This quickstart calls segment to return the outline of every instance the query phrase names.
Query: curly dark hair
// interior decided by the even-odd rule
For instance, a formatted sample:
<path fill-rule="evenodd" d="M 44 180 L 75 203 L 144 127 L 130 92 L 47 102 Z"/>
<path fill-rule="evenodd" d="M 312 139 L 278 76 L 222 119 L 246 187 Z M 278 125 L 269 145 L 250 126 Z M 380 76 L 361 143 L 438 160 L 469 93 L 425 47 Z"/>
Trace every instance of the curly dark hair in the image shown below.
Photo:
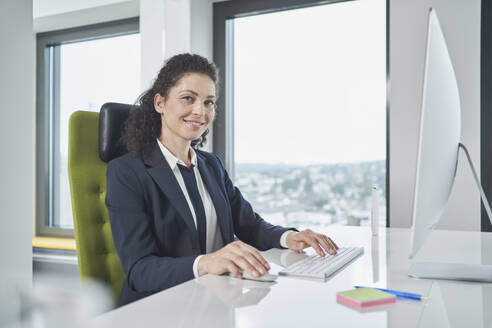
<path fill-rule="evenodd" d="M 218 70 L 214 63 L 199 55 L 195 54 L 184 53 L 176 55 L 168 59 L 160 71 L 151 88 L 140 95 L 134 106 L 130 111 L 128 119 L 126 120 L 121 140 L 127 151 L 135 155 L 141 155 L 145 145 L 150 143 L 160 136 L 162 127 L 161 116 L 154 108 L 154 96 L 158 93 L 164 97 L 168 95 L 170 89 L 177 84 L 184 74 L 189 73 L 200 73 L 209 76 L 215 84 L 217 96 L 218 96 L 219 80 Z M 191 146 L 195 148 L 202 147 L 210 130 L 208 128 L 199 138 L 191 142 Z"/>

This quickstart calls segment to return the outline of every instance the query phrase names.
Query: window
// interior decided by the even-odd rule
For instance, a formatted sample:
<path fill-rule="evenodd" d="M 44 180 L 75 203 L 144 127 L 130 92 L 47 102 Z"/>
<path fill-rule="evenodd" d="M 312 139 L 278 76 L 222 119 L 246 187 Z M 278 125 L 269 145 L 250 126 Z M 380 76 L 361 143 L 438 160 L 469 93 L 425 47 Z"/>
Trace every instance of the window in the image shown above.
<path fill-rule="evenodd" d="M 226 13 L 226 3 L 216 5 L 215 17 L 222 17 L 226 42 L 221 46 L 216 42 L 217 64 L 225 69 L 225 95 L 214 132 L 214 150 L 225 159 L 226 165 L 235 183 L 257 211 L 271 223 L 302 228 L 331 224 L 344 225 L 370 225 L 371 189 L 374 184 L 380 188 L 380 223 L 386 225 L 387 164 L 386 29 L 386 0 L 357 0 L 290 8 L 261 8 L 249 8 L 254 15 L 239 11 L 235 12 L 232 3 Z M 216 28 L 214 37 L 222 40 Z"/>
<path fill-rule="evenodd" d="M 68 154 L 68 121 L 71 114 L 78 110 L 98 111 L 105 102 L 133 103 L 140 92 L 140 36 L 138 32 L 138 20 L 134 19 L 113 23 L 38 35 L 38 66 L 38 89 L 38 126 L 42 127 L 38 134 L 38 146 L 37 233 L 52 235 L 73 235 L 73 224 L 67 164 Z"/>

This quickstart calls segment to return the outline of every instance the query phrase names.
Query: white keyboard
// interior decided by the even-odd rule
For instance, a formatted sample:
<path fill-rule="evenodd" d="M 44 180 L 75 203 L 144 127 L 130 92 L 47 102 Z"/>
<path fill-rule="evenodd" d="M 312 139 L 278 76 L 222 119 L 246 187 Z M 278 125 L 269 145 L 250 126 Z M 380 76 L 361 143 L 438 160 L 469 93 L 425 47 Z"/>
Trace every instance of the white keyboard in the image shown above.
<path fill-rule="evenodd" d="M 340 269 L 352 260 L 362 254 L 365 250 L 361 247 L 341 247 L 335 255 L 325 255 L 325 257 L 321 257 L 318 255 L 313 255 L 294 263 L 278 273 L 279 275 L 288 276 L 292 276 L 325 279 Z"/>

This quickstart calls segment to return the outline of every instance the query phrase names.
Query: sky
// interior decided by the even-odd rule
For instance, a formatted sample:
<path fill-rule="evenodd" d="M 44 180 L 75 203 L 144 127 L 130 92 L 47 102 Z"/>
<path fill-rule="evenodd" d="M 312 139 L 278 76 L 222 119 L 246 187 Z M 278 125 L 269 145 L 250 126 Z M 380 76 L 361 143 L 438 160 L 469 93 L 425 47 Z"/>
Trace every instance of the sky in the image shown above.
<path fill-rule="evenodd" d="M 384 0 L 359 0 L 234 19 L 234 96 L 235 134 L 234 142 L 236 163 L 261 163 L 316 164 L 381 160 L 386 159 L 386 17 Z"/>
<path fill-rule="evenodd" d="M 68 135 L 68 121 L 71 114 L 77 110 L 99 111 L 102 104 L 109 102 L 134 103 L 139 94 L 140 88 L 140 33 L 116 37 L 62 45 L 60 53 L 60 136 Z M 68 156 L 68 138 L 60 138 L 60 151 L 63 156 Z"/>
<path fill-rule="evenodd" d="M 139 94 L 140 88 L 140 34 L 134 34 L 123 36 L 61 45 L 60 53 L 60 104 L 59 129 L 60 137 L 55 139 L 59 143 L 56 150 L 57 159 L 55 185 L 56 193 L 60 199 L 56 202 L 55 219 L 58 225 L 69 228 L 73 226 L 69 187 L 67 162 L 68 156 L 68 124 L 70 115 L 77 110 L 99 111 L 103 103 L 110 102 L 133 103 Z"/>

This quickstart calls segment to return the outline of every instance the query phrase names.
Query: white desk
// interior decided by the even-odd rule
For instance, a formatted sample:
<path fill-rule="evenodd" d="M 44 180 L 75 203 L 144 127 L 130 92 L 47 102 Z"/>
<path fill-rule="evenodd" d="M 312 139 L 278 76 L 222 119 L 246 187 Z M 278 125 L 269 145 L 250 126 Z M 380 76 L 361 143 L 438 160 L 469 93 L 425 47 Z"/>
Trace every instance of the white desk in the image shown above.
<path fill-rule="evenodd" d="M 408 260 L 409 238 L 409 229 L 381 229 L 378 237 L 373 238 L 369 229 L 357 227 L 327 227 L 324 232 L 331 236 L 339 246 L 363 246 L 366 253 L 325 282 L 280 276 L 275 283 L 265 283 L 238 279 L 222 276 L 207 275 L 177 286 L 97 317 L 90 322 L 93 327 L 233 327 L 313 327 L 318 326 L 353 327 L 492 327 L 492 284 L 412 279 L 407 276 L 407 270 L 413 261 L 438 261 L 443 262 L 492 264 L 492 233 L 445 231 L 433 231 L 415 260 Z M 410 291 L 430 296 L 430 300 L 423 302 L 399 299 L 396 304 L 373 309 L 369 312 L 361 312 L 336 303 L 336 292 L 350 289 L 355 285 L 368 285 Z M 287 250 L 273 249 L 263 253 L 272 266 L 271 273 L 276 273 L 282 268 L 279 264 L 288 264 L 303 255 Z"/>

